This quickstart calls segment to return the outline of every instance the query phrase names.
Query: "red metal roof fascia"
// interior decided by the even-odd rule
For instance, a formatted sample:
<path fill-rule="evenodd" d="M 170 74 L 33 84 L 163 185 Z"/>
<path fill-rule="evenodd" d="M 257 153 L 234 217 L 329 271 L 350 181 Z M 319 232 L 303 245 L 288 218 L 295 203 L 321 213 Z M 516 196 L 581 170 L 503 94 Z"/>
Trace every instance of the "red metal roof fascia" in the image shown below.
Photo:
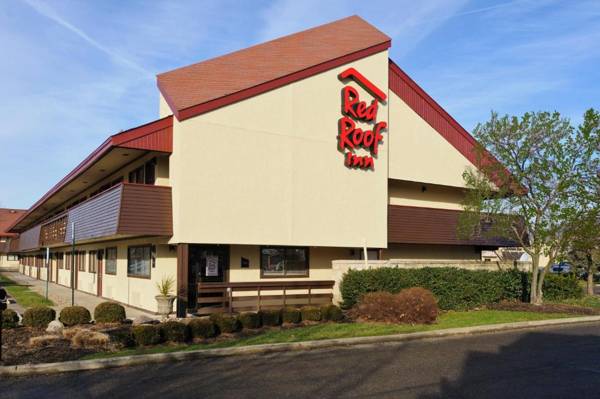
<path fill-rule="evenodd" d="M 446 111 L 414 81 L 396 64 L 390 58 L 389 63 L 390 67 L 390 77 L 389 81 L 390 89 L 404 101 L 412 109 L 464 156 L 475 166 L 479 167 L 475 148 L 478 144 L 477 140 L 470 134 Z M 490 152 L 484 151 L 484 162 L 500 163 Z M 408 93 L 396 84 L 394 79 L 392 79 L 392 74 L 402 80 L 411 93 Z M 492 180 L 497 184 L 502 183 L 504 179 L 501 179 L 496 176 L 491 176 Z M 525 189 L 515 184 L 512 190 L 518 192 Z M 505 173 L 510 177 L 510 172 L 502 166 Z"/>
<path fill-rule="evenodd" d="M 173 119 L 171 115 L 166 117 L 132 129 L 111 136 L 112 146 L 120 147 L 172 153 L 172 135 Z"/>
<path fill-rule="evenodd" d="M 11 224 L 8 231 L 12 231 L 12 229 L 38 207 L 67 184 L 82 174 L 111 150 L 116 147 L 120 147 L 149 150 L 164 152 L 172 152 L 172 115 L 164 118 L 139 126 L 117 134 L 113 135 L 106 140 L 96 149 L 53 187 L 29 209 Z M 152 140 L 147 142 L 142 146 L 138 141 L 137 146 L 131 143 L 160 130 L 167 130 L 166 137 L 160 138 L 155 144 L 156 148 L 152 147 Z"/>
<path fill-rule="evenodd" d="M 169 106 L 178 120 L 182 121 L 233 103 L 241 101 L 266 92 L 286 85 L 315 75 L 348 63 L 388 49 L 391 45 L 391 39 L 374 46 L 310 67 L 252 87 L 197 105 L 180 110 L 177 109 L 161 86 L 160 81 L 157 82 L 158 87 Z"/>

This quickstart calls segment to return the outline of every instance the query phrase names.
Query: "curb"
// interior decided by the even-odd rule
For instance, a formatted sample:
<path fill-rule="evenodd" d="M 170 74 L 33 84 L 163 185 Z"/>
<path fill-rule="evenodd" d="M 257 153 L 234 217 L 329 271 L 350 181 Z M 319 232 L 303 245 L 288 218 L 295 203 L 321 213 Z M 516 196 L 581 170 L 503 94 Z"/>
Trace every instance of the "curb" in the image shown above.
<path fill-rule="evenodd" d="M 521 322 L 448 329 L 413 333 L 364 337 L 333 339 L 287 343 L 267 344 L 239 347 L 200 350 L 127 356 L 92 360 L 70 361 L 53 363 L 0 366 L 0 376 L 21 376 L 95 370 L 121 367 L 162 363 L 177 361 L 233 356 L 277 353 L 293 351 L 302 351 L 340 347 L 398 342 L 406 342 L 430 339 L 456 337 L 499 332 L 504 332 L 552 326 L 559 326 L 600 322 L 600 316 L 586 316 L 581 317 Z"/>

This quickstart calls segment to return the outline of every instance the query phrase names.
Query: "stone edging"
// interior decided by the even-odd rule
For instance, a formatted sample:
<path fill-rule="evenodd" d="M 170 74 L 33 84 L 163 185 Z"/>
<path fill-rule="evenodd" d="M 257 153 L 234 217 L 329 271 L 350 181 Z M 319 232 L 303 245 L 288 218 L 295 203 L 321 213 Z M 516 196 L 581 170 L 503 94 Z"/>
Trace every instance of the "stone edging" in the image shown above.
<path fill-rule="evenodd" d="M 72 361 L 52 363 L 5 366 L 0 366 L 0 376 L 19 376 L 93 370 L 187 360 L 241 355 L 264 354 L 282 352 L 332 348 L 356 345 L 364 345 L 395 342 L 404 342 L 428 339 L 463 336 L 487 333 L 510 331 L 535 328 L 596 322 L 600 322 L 600 316 L 586 316 L 581 317 L 510 323 L 438 330 L 432 331 L 391 335 L 309 341 L 290 343 L 267 344 L 228 348 L 210 349 L 141 355 L 137 355 L 91 360 Z"/>

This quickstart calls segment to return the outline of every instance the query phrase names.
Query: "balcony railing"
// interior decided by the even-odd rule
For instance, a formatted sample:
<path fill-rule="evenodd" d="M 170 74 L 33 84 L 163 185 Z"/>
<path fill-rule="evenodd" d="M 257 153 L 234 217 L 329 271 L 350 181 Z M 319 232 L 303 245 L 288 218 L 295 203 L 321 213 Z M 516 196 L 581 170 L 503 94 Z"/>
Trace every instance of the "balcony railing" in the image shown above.
<path fill-rule="evenodd" d="M 335 282 L 328 280 L 318 281 L 274 281 L 252 282 L 198 283 L 197 314 L 208 314 L 218 312 L 236 312 L 266 309 L 277 309 L 287 306 L 316 305 L 331 304 L 333 296 L 332 290 Z"/>
<path fill-rule="evenodd" d="M 50 220 L 37 225 L 25 231 L 20 236 L 19 251 L 31 250 L 46 246 L 55 246 L 70 242 L 73 234 L 72 228 L 75 227 L 74 236 L 76 242 L 93 240 L 110 237 L 121 237 L 141 235 L 150 236 L 172 236 L 172 210 L 171 187 L 137 184 L 121 183 L 71 208 Z"/>

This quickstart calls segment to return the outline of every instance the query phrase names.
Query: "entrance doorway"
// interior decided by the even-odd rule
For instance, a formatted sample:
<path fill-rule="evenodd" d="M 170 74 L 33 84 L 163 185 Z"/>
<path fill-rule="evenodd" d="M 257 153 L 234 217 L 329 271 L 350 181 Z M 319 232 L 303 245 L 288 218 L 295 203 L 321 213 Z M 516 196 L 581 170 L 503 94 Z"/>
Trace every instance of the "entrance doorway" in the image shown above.
<path fill-rule="evenodd" d="M 201 282 L 209 283 L 214 282 L 224 282 L 228 280 L 229 258 L 229 245 L 199 245 L 191 244 L 189 247 L 188 280 L 188 307 L 192 309 L 197 309 L 198 289 L 198 283 Z"/>

